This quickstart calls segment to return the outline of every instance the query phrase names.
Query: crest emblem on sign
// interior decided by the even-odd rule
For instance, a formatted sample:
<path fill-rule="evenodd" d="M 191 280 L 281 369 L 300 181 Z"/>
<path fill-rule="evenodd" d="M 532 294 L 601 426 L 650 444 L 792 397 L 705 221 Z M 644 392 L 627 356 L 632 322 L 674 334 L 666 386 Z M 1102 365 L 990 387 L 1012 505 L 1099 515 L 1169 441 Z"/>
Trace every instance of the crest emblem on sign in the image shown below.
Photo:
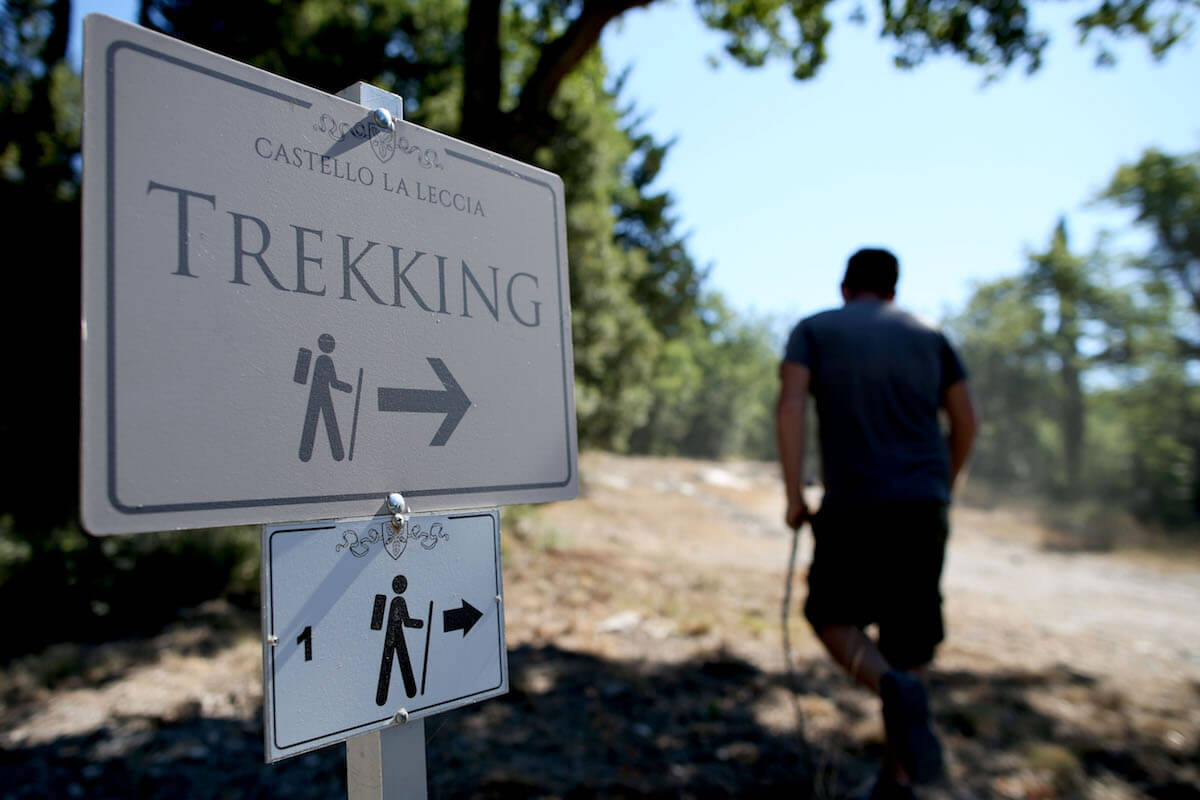
<path fill-rule="evenodd" d="M 407 523 L 402 523 L 400 527 L 389 536 L 384 543 L 384 547 L 386 551 L 394 560 L 398 560 L 406 548 L 408 539 L 407 535 Z"/>
<path fill-rule="evenodd" d="M 395 136 L 394 132 L 369 123 L 368 130 L 370 145 L 375 154 L 382 163 L 386 163 L 395 154 Z"/>

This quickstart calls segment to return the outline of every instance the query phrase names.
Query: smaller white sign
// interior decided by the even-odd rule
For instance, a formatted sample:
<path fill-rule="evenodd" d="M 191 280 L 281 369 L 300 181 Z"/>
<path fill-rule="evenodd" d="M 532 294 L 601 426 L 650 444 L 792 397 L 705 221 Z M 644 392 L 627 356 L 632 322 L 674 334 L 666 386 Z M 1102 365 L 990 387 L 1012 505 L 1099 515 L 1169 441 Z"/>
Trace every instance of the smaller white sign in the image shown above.
<path fill-rule="evenodd" d="M 411 515 L 402 529 L 396 531 L 389 516 L 263 527 L 264 687 L 266 760 L 270 762 L 332 744 L 405 720 L 414 720 L 508 692 L 508 677 L 502 595 L 498 509 L 457 513 Z"/>

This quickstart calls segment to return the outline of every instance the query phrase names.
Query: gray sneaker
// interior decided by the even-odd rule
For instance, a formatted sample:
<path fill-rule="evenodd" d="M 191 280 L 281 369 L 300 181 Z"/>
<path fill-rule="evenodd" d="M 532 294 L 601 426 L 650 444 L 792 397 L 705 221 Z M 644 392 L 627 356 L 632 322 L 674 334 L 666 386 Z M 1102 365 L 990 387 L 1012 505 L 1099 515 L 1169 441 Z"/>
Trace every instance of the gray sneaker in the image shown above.
<path fill-rule="evenodd" d="M 927 783 L 940 779 L 944 769 L 941 745 L 932 728 L 927 693 L 923 684 L 917 677 L 893 669 L 882 677 L 880 687 L 887 740 L 901 765 L 914 783 Z"/>

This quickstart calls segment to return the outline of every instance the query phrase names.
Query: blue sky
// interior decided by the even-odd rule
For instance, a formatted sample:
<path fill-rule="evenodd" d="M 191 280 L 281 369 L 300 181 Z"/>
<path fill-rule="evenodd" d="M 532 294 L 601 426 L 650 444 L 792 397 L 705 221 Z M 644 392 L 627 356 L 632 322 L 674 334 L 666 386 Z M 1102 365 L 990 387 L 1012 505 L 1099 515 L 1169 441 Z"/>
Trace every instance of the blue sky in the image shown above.
<path fill-rule="evenodd" d="M 1066 215 L 1075 250 L 1091 248 L 1100 229 L 1126 229 L 1129 215 L 1090 203 L 1118 166 L 1134 160 L 1149 146 L 1179 153 L 1200 149 L 1200 41 L 1177 47 L 1164 62 L 1152 62 L 1140 41 L 1121 44 L 1115 69 L 1095 69 L 1092 45 L 1077 46 L 1062 8 L 1034 18 L 1053 34 L 1042 70 L 1030 77 L 1017 69 L 985 87 L 981 70 L 939 57 L 912 71 L 899 71 L 891 63 L 892 47 L 876 38 L 872 24 L 860 28 L 843 21 L 851 8 L 837 6 L 828 62 L 815 80 L 798 84 L 782 63 L 751 71 L 722 58 L 714 70 L 705 57 L 720 53 L 720 37 L 705 30 L 688 2 L 661 2 L 629 13 L 605 33 L 602 45 L 614 75 L 627 66 L 632 68 L 621 99 L 646 115 L 645 127 L 661 140 L 676 139 L 657 187 L 671 191 L 694 258 L 711 269 L 709 286 L 723 293 L 737 310 L 789 320 L 834 304 L 844 259 L 861 245 L 887 245 L 902 259 L 898 301 L 935 320 L 964 305 L 973 282 L 1017 272 L 1030 249 L 1044 249 L 1058 216 Z M 137 8 L 133 0 L 100 0 L 72 4 L 77 19 L 94 10 L 131 20 Z"/>
<path fill-rule="evenodd" d="M 709 68 L 704 56 L 720 52 L 720 38 L 704 29 L 689 4 L 679 2 L 630 13 L 602 42 L 612 68 L 633 68 L 622 97 L 650 115 L 645 126 L 660 138 L 677 138 L 659 183 L 672 191 L 695 258 L 712 266 L 711 283 L 739 308 L 791 318 L 840 302 L 837 287 L 847 256 L 860 246 L 878 244 L 892 248 L 902 260 L 898 301 L 934 319 L 965 304 L 972 283 L 1019 271 L 1029 249 L 1044 250 L 1059 215 L 1067 215 L 1073 249 L 1090 249 L 1100 228 L 1127 228 L 1129 215 L 1089 203 L 1120 164 L 1134 161 L 1148 146 L 1178 153 L 1200 149 L 1200 50 L 1195 42 L 1155 64 L 1138 41 L 1119 46 L 1116 69 L 1095 69 L 1091 45 L 1078 46 L 1062 12 L 1045 24 L 1054 36 L 1042 69 L 1030 77 L 1017 70 L 984 87 L 982 71 L 939 57 L 912 71 L 898 71 L 891 63 L 892 48 L 866 28 L 836 21 L 827 64 L 814 81 L 797 83 L 783 64 L 750 71 L 722 58 L 718 69 Z"/>

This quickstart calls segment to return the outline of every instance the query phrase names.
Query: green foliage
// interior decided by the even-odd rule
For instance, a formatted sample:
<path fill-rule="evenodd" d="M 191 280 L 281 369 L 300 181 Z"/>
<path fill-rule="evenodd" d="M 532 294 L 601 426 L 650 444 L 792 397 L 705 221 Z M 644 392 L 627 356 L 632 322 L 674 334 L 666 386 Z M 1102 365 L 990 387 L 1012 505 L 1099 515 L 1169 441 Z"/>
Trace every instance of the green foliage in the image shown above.
<path fill-rule="evenodd" d="M 677 231 L 677 220 L 672 213 L 673 198 L 665 191 L 655 192 L 653 187 L 672 143 L 660 144 L 647 134 L 638 132 L 636 123 L 627 130 L 634 151 L 626 162 L 627 179 L 619 184 L 615 193 L 618 215 L 615 232 L 617 242 L 626 250 L 643 254 L 646 263 L 633 284 L 633 297 L 646 310 L 655 329 L 666 338 L 680 336 L 696 317 L 705 273 L 696 264 L 687 250 L 685 240 Z"/>
<path fill-rule="evenodd" d="M 1054 443 L 1048 440 L 1043 410 L 1053 405 L 1053 373 L 1043 354 L 1044 312 L 1029 301 L 1021 279 L 1011 278 L 977 286 L 964 312 L 947 322 L 947 332 L 960 344 L 962 356 L 967 365 L 979 413 L 980 425 L 971 470 L 978 476 L 996 483 L 1024 486 L 1045 486 L 1053 478 Z"/>
<path fill-rule="evenodd" d="M 77 499 L 79 295 L 77 288 L 80 225 L 78 156 L 80 141 L 80 81 L 64 61 L 70 3 L 26 0 L 0 6 L 0 153 L 0 231 L 10 269 L 0 312 L 3 340 L 11 345 L 6 355 L 9 380 L 0 411 L 0 431 L 9 464 L 8 477 L 0 485 L 0 513 L 10 514 L 18 523 L 51 527 L 72 519 Z M 28 325 L 31 304 L 44 298 L 49 301 L 36 305 L 36 326 Z M 69 278 L 64 282 L 57 275 L 65 270 Z"/>
<path fill-rule="evenodd" d="M 728 309 L 719 296 L 708 296 L 703 302 L 700 316 L 692 318 L 660 352 L 651 385 L 654 398 L 653 409 L 645 424 L 633 435 L 636 450 L 655 454 L 711 458 L 746 457 L 771 460 L 775 455 L 774 403 L 778 389 L 779 349 L 768 322 L 742 318 Z"/>
<path fill-rule="evenodd" d="M 151 632 L 175 618 L 179 611 L 220 595 L 249 606 L 257 603 L 259 552 L 257 530 L 251 528 L 148 534 L 129 537 L 91 538 L 72 523 L 37 533 L 15 529 L 11 515 L 0 518 L 0 607 L 12 610 L 37 609 L 10 615 L 4 638 L 0 639 L 0 662 L 57 641 L 96 642 L 121 636 Z"/>
<path fill-rule="evenodd" d="M 1188 358 L 1200 357 L 1200 337 L 1197 333 L 1197 324 L 1200 320 L 1200 153 L 1173 156 L 1151 149 L 1146 152 L 1137 163 L 1119 168 L 1103 196 L 1121 206 L 1136 210 L 1136 224 L 1149 230 L 1154 238 L 1154 245 L 1149 252 L 1134 260 L 1133 264 L 1153 284 L 1158 284 L 1180 294 L 1194 314 L 1187 324 L 1188 336 L 1181 336 L 1178 341 L 1182 355 Z"/>
<path fill-rule="evenodd" d="M 561 174 L 566 184 L 568 255 L 570 265 L 578 426 L 582 445 L 625 450 L 631 433 L 646 418 L 652 398 L 648 386 L 663 336 L 655 330 L 647 308 L 636 301 L 635 287 L 649 270 L 645 251 L 622 246 L 617 240 L 613 197 L 625 187 L 624 167 L 634 149 L 629 137 L 621 128 L 614 98 L 603 88 L 604 66 L 597 52 L 565 81 L 554 106 L 562 128 L 537 154 L 540 164 Z"/>
<path fill-rule="evenodd" d="M 1197 4 L 1194 0 L 1175 0 L 1155 2 L 1151 0 L 1124 0 L 1117 2 L 1105 1 L 1093 10 L 1079 16 L 1074 23 L 1084 40 L 1097 31 L 1110 34 L 1115 37 L 1139 36 L 1146 40 L 1152 54 L 1159 59 L 1172 47 L 1187 37 L 1195 25 Z M 1115 60 L 1110 50 L 1102 44 L 1097 53 L 1097 61 L 1101 64 L 1110 64 Z"/>
<path fill-rule="evenodd" d="M 826 59 L 825 40 L 832 26 L 826 14 L 829 1 L 815 0 L 697 0 L 695 7 L 706 25 L 727 34 L 725 49 L 728 55 L 746 66 L 761 66 L 770 58 L 783 58 L 791 61 L 795 78 L 802 79 L 813 77 Z"/>
<path fill-rule="evenodd" d="M 1050 359 L 1056 382 L 1057 396 L 1053 405 L 1062 456 L 1063 476 L 1055 485 L 1069 497 L 1075 496 L 1081 488 L 1087 417 L 1085 410 L 1084 381 L 1097 367 L 1118 362 L 1127 362 L 1130 356 L 1131 340 L 1144 317 L 1137 308 L 1130 291 L 1113 286 L 1104 255 L 1098 252 L 1084 258 L 1070 253 L 1065 221 L 1061 219 L 1055 230 L 1050 247 L 1046 252 L 1032 255 L 1029 268 L 1023 276 L 1025 295 L 1045 313 L 1040 331 L 1041 347 Z"/>
<path fill-rule="evenodd" d="M 418 105 L 426 98 L 443 95 L 461 76 L 461 55 L 467 3 L 463 0 L 444 2 L 411 0 L 305 0 L 301 2 L 273 2 L 269 0 L 143 0 L 139 22 L 205 48 L 332 93 L 361 80 L 386 87 Z M 437 126 L 445 130 L 445 119 Z"/>
<path fill-rule="evenodd" d="M 880 38 L 895 43 L 895 63 L 903 69 L 921 64 L 929 55 L 951 55 L 987 69 L 990 77 L 1019 63 L 1031 72 L 1039 68 L 1050 34 L 1034 25 L 1034 2 L 984 0 L 907 0 L 903 3 L 880 0 Z M 725 52 L 739 63 L 754 67 L 774 58 L 789 61 L 796 79 L 814 78 L 827 58 L 826 41 L 833 27 L 830 16 L 834 0 L 697 0 L 696 9 L 707 26 L 726 35 Z M 1073 22 L 1081 41 L 1096 39 L 1096 63 L 1106 65 L 1115 62 L 1111 40 L 1135 37 L 1143 39 L 1155 57 L 1160 57 L 1189 36 L 1200 12 L 1197 0 L 1102 0 L 1092 7 L 1083 9 Z M 861 24 L 868 16 L 861 4 L 851 11 L 850 20 Z"/>
<path fill-rule="evenodd" d="M 1129 259 L 1132 266 L 1143 277 L 1145 304 L 1153 310 L 1157 325 L 1139 353 L 1138 391 L 1131 394 L 1129 412 L 1137 448 L 1132 458 L 1139 491 L 1139 502 L 1161 508 L 1164 516 L 1173 521 L 1200 516 L 1200 392 L 1194 367 L 1200 355 L 1200 152 L 1173 156 L 1150 149 L 1136 163 L 1118 169 L 1103 197 L 1136 212 L 1136 223 L 1152 232 L 1154 242 L 1148 252 Z"/>
<path fill-rule="evenodd" d="M 763 459 L 773 458 L 775 454 L 774 405 L 778 388 L 779 349 L 770 333 L 768 323 L 743 319 L 729 311 L 716 296 L 709 300 L 706 318 L 710 333 L 706 345 L 699 348 L 698 362 L 704 378 L 691 427 L 680 449 L 684 454 L 720 458 L 740 455 Z"/>
<path fill-rule="evenodd" d="M 1200 160 L 1193 156 L 1171 157 L 1150 150 L 1135 165 L 1119 169 L 1104 196 L 1137 210 L 1137 220 L 1156 234 L 1151 251 L 1119 260 L 1099 248 L 1084 258 L 1071 254 L 1061 221 L 1046 252 L 1031 255 L 1029 268 L 1020 275 L 978 286 L 965 311 L 949 322 L 951 333 L 960 341 L 980 409 L 981 425 L 973 471 L 992 482 L 1053 495 L 1055 500 L 1096 500 L 1172 527 L 1194 524 L 1200 514 L 1200 387 L 1189 361 L 1196 356 L 1199 293 L 1194 291 L 1200 272 Z"/>
<path fill-rule="evenodd" d="M 1155 519 L 1174 527 L 1196 520 L 1194 497 L 1196 468 L 1194 446 L 1196 432 L 1185 421 L 1196 418 L 1200 395 L 1180 369 L 1154 369 L 1128 388 L 1100 393 L 1093 399 L 1095 427 L 1104 426 L 1103 435 L 1094 437 L 1089 458 L 1094 464 L 1096 494 L 1119 500 L 1144 518 Z"/>
<path fill-rule="evenodd" d="M 649 388 L 653 398 L 650 412 L 645 421 L 632 435 L 632 448 L 638 452 L 657 455 L 673 455 L 681 453 L 691 431 L 697 410 L 704 401 L 704 387 L 706 376 L 700 362 L 699 347 L 708 345 L 700 331 L 688 331 L 686 337 L 669 339 L 660 350 L 653 370 Z"/>
<path fill-rule="evenodd" d="M 11 265 L 2 316 L 11 380 L 3 395 L 0 429 L 7 459 L 6 479 L 0 483 L 0 608 L 28 611 L 10 618 L 0 651 L 0 660 L 56 640 L 94 641 L 153 628 L 173 618 L 178 609 L 223 594 L 247 599 L 257 593 L 257 544 L 253 533 L 229 531 L 97 539 L 85 535 L 75 522 L 78 495 L 79 343 L 78 265 L 80 248 L 79 159 L 82 108 L 79 77 L 65 61 L 70 4 L 61 0 L 25 0 L 0 6 L 0 172 L 0 230 Z M 36 309 L 35 326 L 28 323 L 31 308 Z"/>

